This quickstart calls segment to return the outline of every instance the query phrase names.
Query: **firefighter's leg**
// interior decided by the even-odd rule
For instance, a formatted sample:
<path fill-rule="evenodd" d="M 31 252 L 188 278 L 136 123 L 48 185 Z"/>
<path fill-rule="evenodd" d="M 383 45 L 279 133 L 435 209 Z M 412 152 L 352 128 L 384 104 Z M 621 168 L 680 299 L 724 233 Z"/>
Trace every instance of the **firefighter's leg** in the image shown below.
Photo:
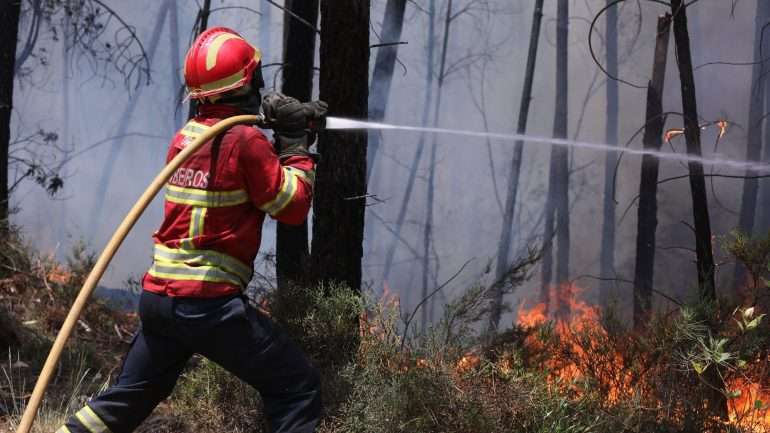
<path fill-rule="evenodd" d="M 91 400 L 68 421 L 57 433 L 128 433 L 133 431 L 172 390 L 182 369 L 192 353 L 190 349 L 174 338 L 157 332 L 157 327 L 163 325 L 164 319 L 158 316 L 166 309 L 152 299 L 146 300 L 143 294 L 140 310 L 142 326 L 131 345 L 116 383 L 101 394 Z"/>
<path fill-rule="evenodd" d="M 221 319 L 211 329 L 212 334 L 200 348 L 202 354 L 217 363 L 257 389 L 263 398 L 266 413 L 273 433 L 312 433 L 320 417 L 321 409 L 319 375 L 296 344 L 292 342 L 280 328 L 274 326 L 270 319 L 252 308 L 241 298 L 235 298 L 222 307 Z"/>

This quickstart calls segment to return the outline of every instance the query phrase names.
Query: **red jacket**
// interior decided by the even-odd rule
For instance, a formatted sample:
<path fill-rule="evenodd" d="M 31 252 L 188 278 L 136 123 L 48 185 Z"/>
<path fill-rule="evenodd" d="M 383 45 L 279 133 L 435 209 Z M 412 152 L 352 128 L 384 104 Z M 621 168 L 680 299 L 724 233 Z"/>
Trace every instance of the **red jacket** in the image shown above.
<path fill-rule="evenodd" d="M 310 157 L 296 156 L 280 161 L 273 147 L 260 130 L 241 124 L 230 129 L 222 137 L 208 142 L 177 170 L 168 183 L 165 198 L 163 223 L 154 236 L 154 262 L 143 278 L 143 286 L 147 291 L 174 296 L 209 298 L 237 293 L 247 285 L 253 272 L 253 262 L 260 246 L 262 226 L 266 213 L 283 223 L 300 224 L 305 220 L 311 204 L 315 162 Z M 205 104 L 199 107 L 199 115 L 186 124 L 175 136 L 168 151 L 167 162 L 207 128 L 221 119 L 242 113 L 230 106 Z"/>

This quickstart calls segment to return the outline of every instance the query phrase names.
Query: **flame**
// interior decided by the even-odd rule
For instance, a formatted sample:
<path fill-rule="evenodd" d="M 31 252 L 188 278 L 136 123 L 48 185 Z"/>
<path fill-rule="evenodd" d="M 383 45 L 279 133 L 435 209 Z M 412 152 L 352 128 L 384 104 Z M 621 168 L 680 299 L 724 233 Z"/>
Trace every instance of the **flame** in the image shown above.
<path fill-rule="evenodd" d="M 722 119 L 712 122 L 708 122 L 700 125 L 700 129 L 704 130 L 711 126 L 715 126 L 719 128 L 718 139 L 721 139 L 727 132 L 729 125 L 729 121 Z M 666 131 L 664 135 L 664 139 L 668 145 L 671 141 L 671 140 L 685 133 L 685 128 L 671 128 Z"/>
<path fill-rule="evenodd" d="M 60 284 L 68 284 L 70 281 L 72 275 L 67 269 L 60 265 L 56 265 L 49 271 L 46 277 L 49 281 Z"/>
<path fill-rule="evenodd" d="M 466 353 L 457 363 L 455 368 L 458 373 L 463 373 L 475 369 L 480 365 L 481 361 L 480 357 L 474 353 Z"/>
<path fill-rule="evenodd" d="M 721 119 L 722 120 L 718 120 L 715 124 L 719 127 L 720 131 L 718 136 L 720 140 L 725 134 L 726 134 L 729 123 L 728 121 Z"/>
<path fill-rule="evenodd" d="M 542 366 L 549 372 L 549 381 L 551 385 L 568 389 L 577 395 L 581 391 L 572 385 L 575 381 L 586 376 L 585 372 L 591 370 L 591 376 L 599 380 L 599 385 L 607 390 L 605 399 L 609 403 L 616 403 L 638 394 L 639 385 L 629 370 L 623 367 L 625 363 L 624 358 L 620 352 L 604 346 L 608 333 L 600 323 L 600 310 L 580 299 L 581 289 L 572 283 L 552 288 L 551 298 L 566 305 L 571 313 L 569 317 L 552 320 L 553 332 L 564 345 L 555 356 L 549 356 Z M 729 424 L 749 433 L 770 433 L 770 390 L 759 383 L 742 378 L 727 380 L 727 388 L 734 397 L 728 400 Z M 519 325 L 530 328 L 539 326 L 549 321 L 547 304 L 539 303 L 530 308 L 520 307 L 517 320 Z M 535 334 L 526 336 L 525 344 L 535 352 L 544 347 Z M 511 366 L 496 366 L 502 373 Z M 753 377 L 765 377 L 763 373 Z M 719 128 L 726 128 L 726 123 Z"/>
<path fill-rule="evenodd" d="M 678 136 L 683 135 L 685 131 L 684 128 L 672 128 L 668 130 L 667 130 L 664 135 L 664 139 L 666 143 L 670 143 L 672 139 Z"/>
<path fill-rule="evenodd" d="M 761 426 L 765 428 L 761 431 L 767 431 L 770 424 L 770 393 L 758 383 L 750 382 L 743 379 L 737 379 L 728 385 L 732 390 L 736 392 L 737 396 L 727 401 L 728 405 L 730 421 L 734 423 L 741 423 L 742 425 Z"/>

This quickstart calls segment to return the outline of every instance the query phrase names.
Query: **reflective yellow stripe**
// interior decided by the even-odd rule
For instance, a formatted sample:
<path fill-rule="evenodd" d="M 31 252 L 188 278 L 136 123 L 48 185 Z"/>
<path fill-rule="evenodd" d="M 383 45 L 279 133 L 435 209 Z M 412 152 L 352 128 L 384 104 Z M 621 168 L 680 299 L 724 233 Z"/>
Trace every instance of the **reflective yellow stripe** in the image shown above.
<path fill-rule="evenodd" d="M 94 433 L 108 433 L 111 431 L 109 429 L 90 407 L 87 405 L 75 414 L 76 417 L 80 422 L 89 432 Z"/>
<path fill-rule="evenodd" d="M 191 239 L 197 236 L 201 236 L 203 233 L 203 229 L 207 208 L 194 207 L 191 213 L 191 218 L 189 230 L 189 236 Z"/>
<path fill-rule="evenodd" d="M 201 281 L 221 283 L 222 282 L 240 286 L 244 285 L 239 278 L 232 274 L 212 266 L 189 266 L 182 264 L 176 264 L 155 262 L 148 271 L 149 275 L 159 278 L 175 280 L 190 281 Z"/>
<path fill-rule="evenodd" d="M 292 200 L 296 194 L 297 188 L 298 177 L 294 169 L 290 167 L 283 167 L 283 174 L 284 174 L 281 187 L 275 198 L 271 201 L 261 206 L 260 209 L 266 213 L 274 216 L 284 209 Z"/>
<path fill-rule="evenodd" d="M 200 89 L 204 91 L 207 91 L 223 89 L 233 86 L 240 81 L 245 79 L 244 71 L 239 71 L 239 72 L 219 80 L 209 83 L 201 84 Z"/>
<path fill-rule="evenodd" d="M 293 170 L 291 171 L 298 176 L 301 180 L 302 179 L 311 187 L 313 187 L 315 182 L 315 170 L 305 171 L 301 170 L 291 167 L 287 167 Z"/>
<path fill-rule="evenodd" d="M 243 39 L 238 36 L 231 33 L 222 33 L 213 39 L 209 44 L 207 48 L 206 63 L 206 70 L 208 71 L 212 69 L 216 66 L 218 54 L 223 44 L 227 41 L 233 39 Z"/>
<path fill-rule="evenodd" d="M 54 433 L 71 433 L 71 431 L 65 426 L 63 426 Z"/>
<path fill-rule="evenodd" d="M 165 199 L 170 202 L 187 205 L 207 208 L 216 207 L 226 207 L 239 205 L 248 202 L 248 195 L 245 190 L 221 191 L 211 191 L 180 187 L 172 185 L 167 185 L 167 189 Z"/>
<path fill-rule="evenodd" d="M 252 272 L 252 267 L 231 256 L 216 251 L 208 250 L 199 250 L 182 248 L 178 249 L 169 248 L 162 245 L 155 245 L 154 260 L 163 265 L 182 265 L 190 267 L 206 266 L 215 267 L 235 275 L 245 284 L 250 280 Z"/>

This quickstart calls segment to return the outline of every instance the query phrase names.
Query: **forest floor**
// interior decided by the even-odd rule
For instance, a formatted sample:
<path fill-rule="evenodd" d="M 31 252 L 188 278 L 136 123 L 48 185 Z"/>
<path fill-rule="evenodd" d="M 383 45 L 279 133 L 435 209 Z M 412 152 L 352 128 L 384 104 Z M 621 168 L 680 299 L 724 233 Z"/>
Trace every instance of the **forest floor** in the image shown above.
<path fill-rule="evenodd" d="M 572 316 L 553 321 L 542 304 L 518 311 L 518 324 L 490 339 L 476 334 L 477 322 L 483 316 L 486 290 L 474 286 L 448 305 L 441 320 L 422 335 L 403 338 L 404 321 L 397 296 L 365 301 L 344 287 L 296 288 L 268 293 L 259 303 L 298 340 L 322 372 L 325 413 L 319 432 L 548 432 L 727 432 L 770 433 L 770 328 L 764 319 L 767 285 L 763 282 L 741 301 L 721 300 L 719 305 L 686 306 L 655 316 L 646 330 L 630 331 L 619 318 L 583 303 L 573 287 L 563 288 Z M 13 432 L 53 338 L 94 260 L 80 247 L 65 264 L 38 254 L 14 234 L 0 244 L 0 345 L 7 348 L 7 359 L 0 363 L 0 430 Z M 93 300 L 80 320 L 49 390 L 33 432 L 53 432 L 89 398 L 112 381 L 138 322 L 137 316 Z M 195 357 L 185 370 L 172 396 L 139 428 L 139 432 L 266 432 L 259 397 L 253 390 L 205 359 Z M 767 270 L 766 244 L 736 238 L 733 250 L 740 260 L 755 260 L 754 271 Z"/>

